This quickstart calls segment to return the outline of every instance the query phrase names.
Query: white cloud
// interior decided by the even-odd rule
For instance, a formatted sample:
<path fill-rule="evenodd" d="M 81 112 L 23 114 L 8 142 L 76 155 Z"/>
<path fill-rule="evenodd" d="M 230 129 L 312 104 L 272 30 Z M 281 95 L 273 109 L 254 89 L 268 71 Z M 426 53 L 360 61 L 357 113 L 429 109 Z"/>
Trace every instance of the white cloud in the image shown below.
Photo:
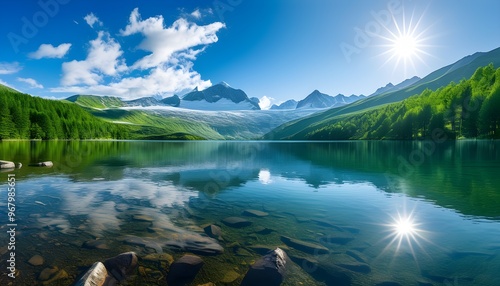
<path fill-rule="evenodd" d="M 202 15 L 201 14 L 200 10 L 198 9 L 197 9 L 190 14 L 190 15 L 195 18 L 198 19 L 200 19 Z"/>
<path fill-rule="evenodd" d="M 200 74 L 192 70 L 192 63 L 184 67 L 175 67 L 164 65 L 158 67 L 152 70 L 149 75 L 142 77 L 126 77 L 118 81 L 107 84 L 101 84 L 85 86 L 74 86 L 54 88 L 50 91 L 57 92 L 66 92 L 82 94 L 91 94 L 117 96 L 127 99 L 133 99 L 146 96 L 171 94 L 180 93 L 192 89 L 197 86 L 201 89 L 207 88 L 213 84 L 209 81 L 202 80 Z"/>
<path fill-rule="evenodd" d="M 196 87 L 203 89 L 213 85 L 209 80 L 202 80 L 201 75 L 193 69 L 193 62 L 206 47 L 206 45 L 217 42 L 216 32 L 223 28 L 224 24 L 218 22 L 203 26 L 199 26 L 182 18 L 176 21 L 169 27 L 165 29 L 163 16 L 157 16 L 142 20 L 137 8 L 131 12 L 129 23 L 120 33 L 126 41 L 128 35 L 141 34 L 144 38 L 138 47 L 151 53 L 138 60 L 129 68 L 125 65 L 123 52 L 119 44 L 107 33 L 100 31 L 97 39 L 92 41 L 86 59 L 81 61 L 74 61 L 63 63 L 63 75 L 60 87 L 52 88 L 51 92 L 64 92 L 119 96 L 128 99 L 132 99 L 140 97 L 158 95 L 166 96 L 191 90 Z"/>
<path fill-rule="evenodd" d="M 18 62 L 6 63 L 8 62 L 0 62 L 0 74 L 11 74 L 19 72 L 22 68 L 19 64 Z"/>
<path fill-rule="evenodd" d="M 266 96 L 264 96 L 260 98 L 260 100 L 259 105 L 262 110 L 266 110 L 270 109 L 272 105 L 276 102 L 276 99 Z"/>
<path fill-rule="evenodd" d="M 146 69 L 155 67 L 163 63 L 181 59 L 183 54 L 194 55 L 200 52 L 194 49 L 201 45 L 207 45 L 219 41 L 216 32 L 226 26 L 222 23 L 218 22 L 203 26 L 199 26 L 182 18 L 177 20 L 168 28 L 164 28 L 164 20 L 162 16 L 151 17 L 143 21 L 137 8 L 132 11 L 129 19 L 129 23 L 121 33 L 123 36 L 127 36 L 139 33 L 144 35 L 145 39 L 140 43 L 139 48 L 152 53 L 134 63 L 132 69 Z M 180 52 L 185 52 L 182 54 L 176 54 Z M 193 56 L 188 59 L 192 60 Z"/>
<path fill-rule="evenodd" d="M 44 89 L 43 85 L 39 84 L 35 79 L 31 78 L 22 78 L 18 77 L 17 80 L 17 81 L 26 83 L 27 84 L 32 88 Z"/>
<path fill-rule="evenodd" d="M 33 52 L 28 55 L 31 58 L 37 59 L 46 58 L 61 58 L 65 56 L 69 50 L 72 44 L 68 43 L 63 43 L 56 47 L 50 44 L 41 44 L 37 51 Z"/>
<path fill-rule="evenodd" d="M 70 62 L 66 62 L 62 64 L 63 76 L 60 83 L 64 86 L 67 86 L 83 84 L 88 85 L 94 85 L 98 84 L 103 80 L 103 76 L 114 76 L 127 69 L 123 59 L 121 57 L 123 53 L 119 44 L 106 32 L 100 31 L 97 38 L 94 40 L 90 41 L 90 46 L 86 60 L 80 61 L 74 60 Z"/>
<path fill-rule="evenodd" d="M 92 13 L 90 13 L 83 18 L 90 27 L 94 28 L 94 24 L 98 24 L 96 25 L 101 26 L 104 24 Z"/>

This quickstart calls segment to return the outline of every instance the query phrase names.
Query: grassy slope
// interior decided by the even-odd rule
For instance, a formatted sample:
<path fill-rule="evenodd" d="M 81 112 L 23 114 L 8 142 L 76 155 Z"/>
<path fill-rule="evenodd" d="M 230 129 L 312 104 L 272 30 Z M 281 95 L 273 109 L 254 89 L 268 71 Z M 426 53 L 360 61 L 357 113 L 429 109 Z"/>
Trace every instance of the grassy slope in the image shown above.
<path fill-rule="evenodd" d="M 470 78 L 478 68 L 492 63 L 496 66 L 500 66 L 500 48 L 489 52 L 476 54 L 465 58 L 456 63 L 440 69 L 430 74 L 415 84 L 399 91 L 382 94 L 372 97 L 338 108 L 331 109 L 322 113 L 314 114 L 307 117 L 283 124 L 265 136 L 266 139 L 292 139 L 305 138 L 306 134 L 330 124 L 345 115 L 351 115 L 358 112 L 365 112 L 369 110 L 383 106 L 389 103 L 398 102 L 413 95 L 419 94 L 426 89 L 436 90 L 440 87 L 448 85 L 451 81 L 459 82 L 460 80 Z"/>
<path fill-rule="evenodd" d="M 80 105 L 86 107 L 94 108 L 99 109 L 108 108 L 121 107 L 125 105 L 119 98 L 113 97 L 104 96 L 104 97 L 99 96 L 87 95 L 76 95 L 66 99 L 66 100 Z"/>
<path fill-rule="evenodd" d="M 124 122 L 131 123 L 131 127 L 139 139 L 176 137 L 175 134 L 185 134 L 181 137 L 197 138 L 200 139 L 221 140 L 225 138 L 205 123 L 195 122 L 173 117 L 167 117 L 152 113 L 140 110 L 106 109 L 108 110 L 91 110 L 92 114 L 98 117 L 114 122 Z"/>

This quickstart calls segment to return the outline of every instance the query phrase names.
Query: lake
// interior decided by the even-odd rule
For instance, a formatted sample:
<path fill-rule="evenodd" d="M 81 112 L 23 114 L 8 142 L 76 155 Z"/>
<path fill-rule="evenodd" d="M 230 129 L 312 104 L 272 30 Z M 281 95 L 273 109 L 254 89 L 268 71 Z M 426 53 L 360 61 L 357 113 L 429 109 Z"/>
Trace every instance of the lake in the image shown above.
<path fill-rule="evenodd" d="M 8 252 L 7 174 L 16 174 L 16 267 L 18 274 L 15 285 L 32 285 L 40 282 L 40 274 L 46 267 L 57 266 L 62 275 L 52 285 L 69 285 L 93 263 L 127 251 L 135 251 L 141 258 L 139 270 L 129 281 L 129 285 L 166 285 L 167 264 L 186 253 L 194 253 L 204 260 L 204 266 L 189 286 L 212 282 L 218 285 L 239 285 L 249 267 L 269 249 L 283 248 L 293 262 L 287 263 L 287 275 L 283 285 L 337 285 L 335 275 L 346 275 L 352 285 L 423 285 L 500 285 L 500 141 L 416 142 L 364 141 L 329 142 L 160 142 L 127 141 L 0 142 L 0 159 L 24 163 L 21 169 L 0 173 L 1 265 L 0 285 L 7 285 L 11 280 L 6 274 Z M 203 229 L 212 223 L 221 228 L 222 236 L 209 238 Z M 29 167 L 29 162 L 54 161 L 53 168 Z M 43 256 L 43 265 L 33 266 L 27 262 L 35 255 Z M 223 223 L 227 217 L 241 217 L 245 224 Z"/>

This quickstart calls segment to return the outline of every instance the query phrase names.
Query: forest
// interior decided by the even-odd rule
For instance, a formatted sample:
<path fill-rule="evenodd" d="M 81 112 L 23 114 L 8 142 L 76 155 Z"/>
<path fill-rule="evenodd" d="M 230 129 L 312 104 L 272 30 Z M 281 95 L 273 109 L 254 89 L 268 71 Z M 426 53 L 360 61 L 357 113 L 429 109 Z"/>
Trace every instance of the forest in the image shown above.
<path fill-rule="evenodd" d="M 389 104 L 365 111 L 333 119 L 325 126 L 308 133 L 305 139 L 313 140 L 384 139 L 402 140 L 431 139 L 436 130 L 444 134 L 447 139 L 477 138 L 494 139 L 500 139 L 500 68 L 495 70 L 494 66 L 491 64 L 484 67 L 478 68 L 470 79 L 450 84 L 435 91 L 425 90 L 421 94 L 412 96 L 400 102 Z"/>
<path fill-rule="evenodd" d="M 124 139 L 129 137 L 129 131 L 126 126 L 111 123 L 97 118 L 77 105 L 60 101 L 44 99 L 24 94 L 0 85 L 0 140 L 7 139 L 40 139 L 44 140 L 57 139 Z"/>

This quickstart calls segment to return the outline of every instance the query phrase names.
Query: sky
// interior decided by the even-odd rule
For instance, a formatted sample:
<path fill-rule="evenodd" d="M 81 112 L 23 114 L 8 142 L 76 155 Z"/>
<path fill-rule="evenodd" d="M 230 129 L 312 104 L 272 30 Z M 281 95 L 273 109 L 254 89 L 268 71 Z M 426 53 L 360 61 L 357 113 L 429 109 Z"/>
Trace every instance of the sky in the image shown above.
<path fill-rule="evenodd" d="M 223 81 L 246 92 L 248 96 L 260 98 L 264 107 L 290 99 L 302 100 L 315 89 L 330 95 L 370 94 L 390 82 L 395 84 L 414 76 L 423 77 L 431 72 L 476 52 L 485 52 L 500 47 L 500 0 L 344 0 L 205 0 L 133 0 L 111 1 L 85 0 L 43 0 L 21 1 L 7 0 L 2 2 L 3 12 L 0 28 L 0 83 L 30 94 L 50 98 L 63 98 L 76 94 L 89 94 L 115 96 L 130 99 L 148 96 L 168 97 L 174 94 L 182 95 L 195 88 L 203 89 Z"/>

